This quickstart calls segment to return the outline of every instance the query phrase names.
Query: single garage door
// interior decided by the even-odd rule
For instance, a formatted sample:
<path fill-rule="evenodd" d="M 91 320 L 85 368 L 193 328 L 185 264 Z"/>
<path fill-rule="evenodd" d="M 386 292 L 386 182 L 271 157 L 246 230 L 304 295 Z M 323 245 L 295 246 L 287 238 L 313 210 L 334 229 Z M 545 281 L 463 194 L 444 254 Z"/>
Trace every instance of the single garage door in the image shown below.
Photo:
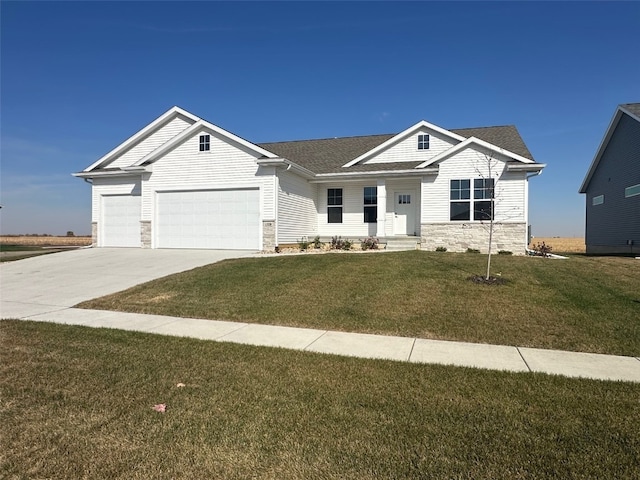
<path fill-rule="evenodd" d="M 108 247 L 141 247 L 140 229 L 141 207 L 141 197 L 129 195 L 102 196 L 102 220 L 101 246 Z"/>
<path fill-rule="evenodd" d="M 246 249 L 260 249 L 260 205 L 258 189 L 238 189 L 236 190 L 220 190 L 165 192 L 157 192 L 156 213 L 155 246 L 159 248 Z"/>

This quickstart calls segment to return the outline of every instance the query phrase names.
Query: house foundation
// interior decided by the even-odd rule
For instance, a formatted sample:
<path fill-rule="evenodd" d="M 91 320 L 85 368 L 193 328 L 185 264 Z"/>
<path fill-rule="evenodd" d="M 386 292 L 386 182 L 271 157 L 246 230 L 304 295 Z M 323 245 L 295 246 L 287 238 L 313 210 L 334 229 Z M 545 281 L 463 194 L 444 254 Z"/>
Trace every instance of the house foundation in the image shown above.
<path fill-rule="evenodd" d="M 483 253 L 488 253 L 489 224 L 473 223 L 430 223 L 421 225 L 421 250 L 432 251 L 439 247 L 443 247 L 452 252 L 465 252 L 469 249 L 475 249 Z M 495 223 L 493 233 L 492 252 L 496 253 L 501 250 L 510 251 L 516 255 L 525 255 L 527 228 L 525 223 Z"/>

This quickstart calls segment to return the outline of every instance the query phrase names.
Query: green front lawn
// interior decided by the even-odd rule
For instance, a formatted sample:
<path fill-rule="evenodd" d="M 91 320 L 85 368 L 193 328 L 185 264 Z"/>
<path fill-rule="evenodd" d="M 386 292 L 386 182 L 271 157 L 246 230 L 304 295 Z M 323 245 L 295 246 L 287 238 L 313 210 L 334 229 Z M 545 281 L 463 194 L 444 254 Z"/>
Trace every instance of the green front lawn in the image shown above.
<path fill-rule="evenodd" d="M 163 479 L 176 478 L 369 479 L 455 478 L 460 479 L 574 478 L 633 479 L 640 470 L 640 384 L 592 381 L 525 373 L 520 374 L 376 360 L 359 359 L 112 330 L 21 321 L 1 321 L 0 330 L 0 478 L 58 478 Z M 152 411 L 153 404 L 167 403 L 165 414 Z"/>
<path fill-rule="evenodd" d="M 153 281 L 113 295 L 82 303 L 80 307 L 199 318 L 216 319 L 360 332 L 627 355 L 640 356 L 640 261 L 632 258 L 575 256 L 565 260 L 494 255 L 493 271 L 507 281 L 506 285 L 490 286 L 468 282 L 469 275 L 483 273 L 487 256 L 476 254 L 458 254 L 414 251 L 394 253 L 307 255 L 255 258 L 226 261 Z"/>

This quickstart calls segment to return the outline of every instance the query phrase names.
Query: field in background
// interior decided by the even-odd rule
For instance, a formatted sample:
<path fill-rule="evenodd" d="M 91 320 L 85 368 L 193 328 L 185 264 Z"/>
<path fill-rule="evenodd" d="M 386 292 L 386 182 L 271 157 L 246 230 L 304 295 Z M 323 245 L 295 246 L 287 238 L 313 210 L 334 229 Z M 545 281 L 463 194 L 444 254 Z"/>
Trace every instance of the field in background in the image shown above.
<path fill-rule="evenodd" d="M 545 242 L 544 243 L 552 247 L 552 253 L 585 253 L 586 249 L 585 245 L 585 241 L 583 237 L 533 237 L 529 248 L 532 248 L 539 243 Z"/>
<path fill-rule="evenodd" d="M 11 236 L 0 236 L 0 244 L 5 245 L 32 246 L 86 246 L 91 245 L 91 236 L 29 236 L 15 236 L 9 235 Z"/>

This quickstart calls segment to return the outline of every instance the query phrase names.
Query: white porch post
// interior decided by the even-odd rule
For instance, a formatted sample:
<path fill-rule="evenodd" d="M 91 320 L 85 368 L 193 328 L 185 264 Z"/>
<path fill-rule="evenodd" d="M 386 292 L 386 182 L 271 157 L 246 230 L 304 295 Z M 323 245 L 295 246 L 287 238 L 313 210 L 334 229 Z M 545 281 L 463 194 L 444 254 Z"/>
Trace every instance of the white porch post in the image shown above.
<path fill-rule="evenodd" d="M 385 237 L 386 228 L 385 230 L 386 223 L 386 183 L 385 179 L 378 179 L 377 182 L 377 237 Z"/>

